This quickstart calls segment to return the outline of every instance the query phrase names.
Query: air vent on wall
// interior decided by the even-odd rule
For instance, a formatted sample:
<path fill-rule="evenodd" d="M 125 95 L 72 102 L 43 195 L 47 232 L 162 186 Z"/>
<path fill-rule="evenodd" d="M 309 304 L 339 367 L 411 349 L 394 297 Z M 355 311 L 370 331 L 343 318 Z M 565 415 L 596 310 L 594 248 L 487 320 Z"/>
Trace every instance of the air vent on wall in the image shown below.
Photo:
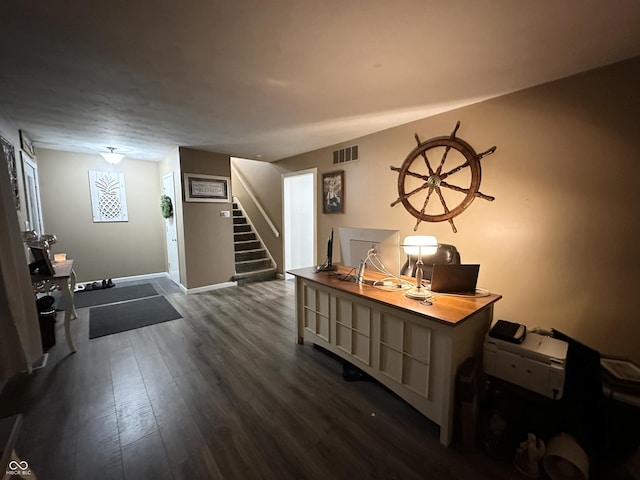
<path fill-rule="evenodd" d="M 358 160 L 358 145 L 354 145 L 337 150 L 333 152 L 333 164 L 337 164 L 349 162 L 353 161 Z"/>

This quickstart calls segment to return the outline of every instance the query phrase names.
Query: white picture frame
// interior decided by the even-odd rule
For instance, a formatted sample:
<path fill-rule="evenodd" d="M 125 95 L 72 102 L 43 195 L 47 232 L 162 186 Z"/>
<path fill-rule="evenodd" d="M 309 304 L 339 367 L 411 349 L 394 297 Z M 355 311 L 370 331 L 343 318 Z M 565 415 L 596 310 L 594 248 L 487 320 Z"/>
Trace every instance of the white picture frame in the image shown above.
<path fill-rule="evenodd" d="M 94 223 L 115 222 L 128 222 L 128 217 L 124 173 L 120 172 L 96 171 L 89 171 L 89 178 L 93 221 Z"/>

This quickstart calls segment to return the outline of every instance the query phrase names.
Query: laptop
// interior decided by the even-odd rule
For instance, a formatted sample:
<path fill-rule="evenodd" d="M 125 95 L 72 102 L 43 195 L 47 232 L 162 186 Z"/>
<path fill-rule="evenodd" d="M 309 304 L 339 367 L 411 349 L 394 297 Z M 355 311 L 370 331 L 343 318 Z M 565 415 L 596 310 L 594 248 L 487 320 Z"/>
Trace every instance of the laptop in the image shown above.
<path fill-rule="evenodd" d="M 451 293 L 471 295 L 475 293 L 480 264 L 434 264 L 431 279 L 431 291 L 438 293 Z"/>

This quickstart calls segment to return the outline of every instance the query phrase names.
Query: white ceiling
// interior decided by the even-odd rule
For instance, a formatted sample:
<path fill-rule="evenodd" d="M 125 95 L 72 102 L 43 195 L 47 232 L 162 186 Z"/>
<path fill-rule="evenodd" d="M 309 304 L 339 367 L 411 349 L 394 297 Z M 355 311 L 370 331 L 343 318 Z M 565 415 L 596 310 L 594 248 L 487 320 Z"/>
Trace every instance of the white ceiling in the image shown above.
<path fill-rule="evenodd" d="M 340 142 L 451 109 L 640 55 L 640 0 L 632 0 L 242 0 L 6 0 L 0 1 L 0 112 L 31 137 L 38 148 L 97 153 L 111 146 L 131 158 L 158 160 L 176 146 L 188 146 L 237 156 L 271 161 Z"/>

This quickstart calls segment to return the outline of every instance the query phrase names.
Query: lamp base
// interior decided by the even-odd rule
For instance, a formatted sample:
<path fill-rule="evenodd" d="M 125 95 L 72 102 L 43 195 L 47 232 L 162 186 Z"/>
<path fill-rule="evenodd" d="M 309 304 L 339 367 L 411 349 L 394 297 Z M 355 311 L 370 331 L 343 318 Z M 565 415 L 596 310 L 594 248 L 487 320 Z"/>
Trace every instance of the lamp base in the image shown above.
<path fill-rule="evenodd" d="M 425 288 L 412 287 L 405 292 L 405 296 L 409 298 L 422 300 L 427 299 L 431 297 L 431 292 Z"/>

